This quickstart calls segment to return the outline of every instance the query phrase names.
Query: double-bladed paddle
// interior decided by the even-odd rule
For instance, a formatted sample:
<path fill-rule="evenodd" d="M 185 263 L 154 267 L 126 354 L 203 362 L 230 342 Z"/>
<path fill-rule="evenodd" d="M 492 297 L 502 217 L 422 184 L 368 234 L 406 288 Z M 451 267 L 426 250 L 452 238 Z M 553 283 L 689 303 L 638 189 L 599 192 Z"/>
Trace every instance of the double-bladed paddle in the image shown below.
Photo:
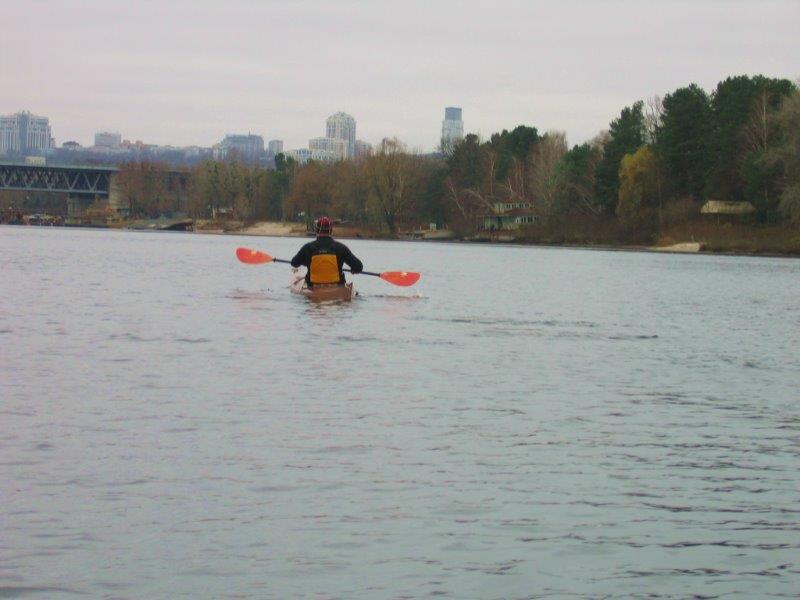
<path fill-rule="evenodd" d="M 388 271 L 379 273 L 366 271 L 361 271 L 360 274 L 375 276 L 380 278 L 394 285 L 401 286 L 410 286 L 416 283 L 420 278 L 420 274 L 415 272 L 397 271 Z M 241 247 L 236 250 L 237 258 L 242 262 L 248 264 L 263 264 L 273 262 L 292 264 L 289 260 L 275 258 L 264 252 L 247 248 Z M 349 268 L 344 271 L 352 272 Z"/>

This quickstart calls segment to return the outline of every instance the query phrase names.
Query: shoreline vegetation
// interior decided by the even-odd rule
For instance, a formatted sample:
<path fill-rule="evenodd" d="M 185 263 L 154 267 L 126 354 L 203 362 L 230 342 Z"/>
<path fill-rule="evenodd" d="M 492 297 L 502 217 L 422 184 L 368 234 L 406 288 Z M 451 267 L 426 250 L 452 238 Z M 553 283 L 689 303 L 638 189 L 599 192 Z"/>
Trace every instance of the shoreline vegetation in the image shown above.
<path fill-rule="evenodd" d="M 517 237 L 493 238 L 489 236 L 464 238 L 455 235 L 437 236 L 428 238 L 408 234 L 397 236 L 389 236 L 352 227 L 334 228 L 334 237 L 344 239 L 368 239 L 435 243 L 506 244 L 587 249 L 676 253 L 789 257 L 800 258 L 800 232 L 782 227 L 771 227 L 755 228 L 745 226 L 733 227 L 728 224 L 713 224 L 695 223 L 691 226 L 675 229 L 653 244 L 625 244 L 597 243 L 576 240 L 548 241 L 525 236 Z M 283 237 L 313 237 L 312 233 L 307 231 L 302 223 L 260 222 L 249 224 L 207 221 L 198 223 L 197 233 L 208 234 Z"/>
<path fill-rule="evenodd" d="M 451 230 L 431 230 L 438 235 L 424 236 L 425 231 L 401 232 L 396 235 L 349 226 L 335 227 L 333 235 L 337 238 L 431 243 L 506 244 L 593 250 L 661 252 L 687 254 L 708 254 L 800 258 L 800 230 L 784 226 L 756 226 L 741 224 L 702 222 L 698 220 L 674 228 L 651 244 L 632 244 L 586 239 L 566 239 L 529 230 L 517 230 L 515 235 L 480 235 L 461 237 Z M 294 222 L 260 221 L 247 224 L 228 220 L 198 220 L 192 222 L 192 228 L 178 230 L 211 235 L 235 235 L 257 237 L 283 237 L 308 238 L 313 236 L 304 223 Z M 150 226 L 131 227 L 132 222 L 120 220 L 113 224 L 86 223 L 70 226 L 119 230 L 158 231 L 177 231 Z M 39 218 L 23 224 L 43 226 L 65 225 L 52 217 L 42 222 Z M 159 221 L 154 219 L 150 222 L 154 224 Z"/>
<path fill-rule="evenodd" d="M 224 160 L 205 161 L 190 167 L 144 161 L 122 164 L 114 177 L 114 201 L 99 199 L 65 223 L 144 229 L 188 229 L 262 235 L 307 235 L 315 218 L 325 213 L 334 219 L 336 237 L 494 242 L 596 248 L 649 249 L 677 252 L 716 252 L 800 256 L 800 90 L 791 80 L 742 75 L 724 79 L 709 93 L 695 84 L 627 106 L 593 139 L 569 148 L 564 132 L 522 125 L 481 138 L 473 133 L 428 155 L 412 151 L 396 138 L 385 138 L 371 153 L 348 160 L 299 163 L 279 153 L 273 165 L 250 163 L 231 152 Z M 54 194 L 1 191 L 0 204 L 6 216 L 36 213 L 64 214 L 65 199 Z"/>

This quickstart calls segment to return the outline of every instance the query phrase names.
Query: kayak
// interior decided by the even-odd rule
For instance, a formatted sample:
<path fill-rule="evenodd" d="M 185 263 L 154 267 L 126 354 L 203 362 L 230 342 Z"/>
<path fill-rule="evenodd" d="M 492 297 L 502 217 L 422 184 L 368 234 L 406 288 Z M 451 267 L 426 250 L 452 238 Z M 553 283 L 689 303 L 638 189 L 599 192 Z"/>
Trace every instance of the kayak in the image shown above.
<path fill-rule="evenodd" d="M 352 283 L 348 283 L 342 286 L 337 284 L 317 284 L 312 288 L 308 288 L 303 277 L 294 281 L 290 287 L 290 291 L 295 294 L 302 295 L 315 302 L 332 301 L 350 301 L 355 294 Z"/>

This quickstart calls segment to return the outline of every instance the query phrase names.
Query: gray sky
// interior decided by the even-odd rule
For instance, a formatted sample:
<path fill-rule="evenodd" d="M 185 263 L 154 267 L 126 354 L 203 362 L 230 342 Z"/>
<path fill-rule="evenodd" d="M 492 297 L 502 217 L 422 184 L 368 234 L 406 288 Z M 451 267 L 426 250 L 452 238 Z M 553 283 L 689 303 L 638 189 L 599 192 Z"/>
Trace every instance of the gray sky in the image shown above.
<path fill-rule="evenodd" d="M 88 146 L 98 130 L 120 131 L 124 138 L 159 144 L 210 146 L 228 133 L 252 133 L 285 140 L 287 148 L 306 146 L 309 138 L 323 135 L 327 116 L 342 109 L 356 118 L 358 138 L 374 143 L 386 136 L 396 136 L 412 147 L 430 151 L 437 145 L 445 106 L 462 106 L 466 130 L 484 136 L 522 124 L 566 131 L 571 145 L 591 138 L 630 103 L 695 82 L 709 91 L 727 75 L 755 74 L 796 79 L 800 74 L 800 0 L 527 1 L 461 2 L 449 0 L 342 1 L 72 0 L 0 0 L 0 115 L 26 109 L 49 118 L 58 144 L 71 139 Z"/>

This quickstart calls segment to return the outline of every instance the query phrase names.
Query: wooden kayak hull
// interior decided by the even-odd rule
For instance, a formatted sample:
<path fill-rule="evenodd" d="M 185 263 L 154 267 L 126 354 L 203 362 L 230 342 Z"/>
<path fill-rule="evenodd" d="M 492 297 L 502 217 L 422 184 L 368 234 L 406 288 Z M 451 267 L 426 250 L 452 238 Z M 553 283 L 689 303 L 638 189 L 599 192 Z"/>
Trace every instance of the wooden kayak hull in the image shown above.
<path fill-rule="evenodd" d="M 295 294 L 304 296 L 315 302 L 336 301 L 351 301 L 354 295 L 353 284 L 349 283 L 342 286 L 334 284 L 328 285 L 317 284 L 312 288 L 307 288 L 304 279 L 299 279 L 290 286 L 290 291 Z"/>

